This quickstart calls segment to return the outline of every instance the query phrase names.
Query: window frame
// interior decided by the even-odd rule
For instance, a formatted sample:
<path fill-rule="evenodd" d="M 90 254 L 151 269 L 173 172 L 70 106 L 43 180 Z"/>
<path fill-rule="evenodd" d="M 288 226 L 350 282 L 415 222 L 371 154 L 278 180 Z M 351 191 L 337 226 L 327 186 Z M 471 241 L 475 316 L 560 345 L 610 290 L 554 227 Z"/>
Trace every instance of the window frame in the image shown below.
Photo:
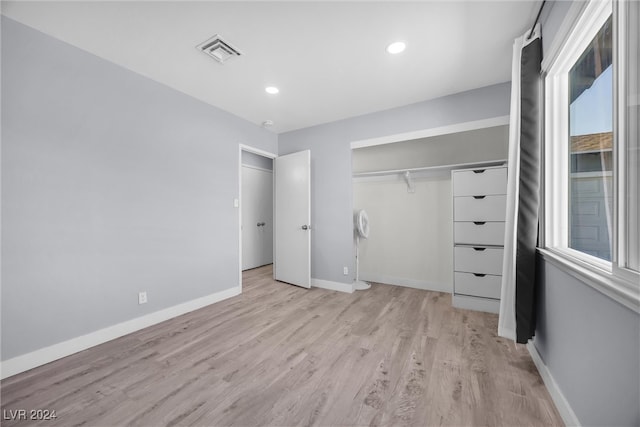
<path fill-rule="evenodd" d="M 634 281 L 640 285 L 640 273 L 628 268 L 627 240 L 630 235 L 630 230 L 627 205 L 625 197 L 619 197 L 620 194 L 627 194 L 628 190 L 627 185 L 628 174 L 625 154 L 628 150 L 626 114 L 625 110 L 628 103 L 628 94 L 626 78 L 627 58 L 625 54 L 627 47 L 625 37 L 620 37 L 621 34 L 627 34 L 626 10 L 628 2 L 621 3 L 617 0 L 613 6 L 614 26 L 615 30 L 613 34 L 614 49 L 613 58 L 616 65 L 613 90 L 614 96 L 614 126 L 625 131 L 614 132 L 614 153 L 613 162 L 615 172 L 614 177 L 614 204 L 618 209 L 613 219 L 614 230 L 618 232 L 613 235 L 612 257 L 614 274 L 624 278 L 628 281 Z"/>
<path fill-rule="evenodd" d="M 627 223 L 624 197 L 618 197 L 625 192 L 625 155 L 626 144 L 623 134 L 616 129 L 625 129 L 624 114 L 618 114 L 625 101 L 625 96 L 619 96 L 624 88 L 624 43 L 618 32 L 626 30 L 620 23 L 619 14 L 624 5 L 613 4 L 612 0 L 605 1 L 591 0 L 581 6 L 581 10 L 572 12 L 575 17 L 565 35 L 559 34 L 564 39 L 562 44 L 554 50 L 553 59 L 543 62 L 544 104 L 544 123 L 542 207 L 540 246 L 539 250 L 543 257 L 624 305 L 640 313 L 640 273 L 624 267 L 626 263 L 625 253 Z M 571 248 L 568 244 L 569 234 L 569 149 L 569 72 L 608 18 L 613 15 L 613 35 L 614 49 L 613 124 L 614 128 L 613 157 L 613 207 L 611 240 L 612 258 L 610 262 Z"/>

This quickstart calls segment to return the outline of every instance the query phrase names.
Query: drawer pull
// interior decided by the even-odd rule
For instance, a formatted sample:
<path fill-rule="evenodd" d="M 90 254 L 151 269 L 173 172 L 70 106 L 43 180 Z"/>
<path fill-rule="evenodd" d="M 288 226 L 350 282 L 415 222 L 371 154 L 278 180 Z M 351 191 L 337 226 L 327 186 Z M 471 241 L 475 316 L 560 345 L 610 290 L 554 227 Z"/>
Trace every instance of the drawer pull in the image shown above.
<path fill-rule="evenodd" d="M 474 247 L 472 248 L 476 251 L 483 251 L 487 249 L 483 247 L 482 247 Z"/>
<path fill-rule="evenodd" d="M 473 172 L 477 174 L 482 173 L 486 172 L 485 171 L 485 169 L 476 169 L 478 170 L 473 170 Z"/>
<path fill-rule="evenodd" d="M 473 196 L 474 199 L 483 199 L 487 196 L 482 195 L 484 196 Z"/>
<path fill-rule="evenodd" d="M 485 225 L 486 223 L 486 221 L 474 221 L 473 223 L 476 225 Z"/>
<path fill-rule="evenodd" d="M 487 274 L 473 273 L 474 276 L 479 277 L 485 277 L 486 275 Z"/>

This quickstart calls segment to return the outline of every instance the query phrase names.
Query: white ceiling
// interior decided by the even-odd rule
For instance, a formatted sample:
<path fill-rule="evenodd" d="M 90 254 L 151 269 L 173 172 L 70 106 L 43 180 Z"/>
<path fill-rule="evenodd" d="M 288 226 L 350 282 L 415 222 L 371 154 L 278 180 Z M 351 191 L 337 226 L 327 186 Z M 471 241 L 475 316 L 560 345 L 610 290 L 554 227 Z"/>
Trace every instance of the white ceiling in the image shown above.
<path fill-rule="evenodd" d="M 95 2 L 2 2 L 2 13 L 13 19 L 257 124 L 270 119 L 276 123 L 270 128 L 278 133 L 364 114 L 510 80 L 512 40 L 531 26 L 541 1 L 476 1 L 429 2 L 269 2 L 159 1 Z M 244 54 L 221 65 L 194 47 L 215 34 L 220 34 Z M 385 46 L 396 40 L 406 40 L 407 50 L 396 57 L 385 53 Z M 267 95 L 263 89 L 269 84 L 280 88 L 279 95 Z"/>

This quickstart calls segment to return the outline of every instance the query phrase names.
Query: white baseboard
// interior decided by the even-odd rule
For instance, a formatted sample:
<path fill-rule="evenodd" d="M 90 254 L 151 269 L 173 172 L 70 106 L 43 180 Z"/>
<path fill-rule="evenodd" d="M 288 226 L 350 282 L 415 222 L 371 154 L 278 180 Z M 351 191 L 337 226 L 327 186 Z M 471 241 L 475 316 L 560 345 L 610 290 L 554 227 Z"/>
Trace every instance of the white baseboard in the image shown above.
<path fill-rule="evenodd" d="M 239 285 L 225 290 L 167 308 L 102 329 L 16 357 L 0 362 L 0 378 L 6 378 L 70 355 L 150 326 L 240 294 L 242 289 Z"/>
<path fill-rule="evenodd" d="M 398 285 L 408 287 L 425 290 L 443 292 L 452 293 L 452 288 L 450 284 L 434 282 L 423 280 L 373 274 L 361 273 L 359 279 L 364 281 L 394 285 Z"/>
<path fill-rule="evenodd" d="M 499 313 L 500 304 L 500 300 L 462 295 L 456 294 L 452 294 L 452 305 L 457 308 L 479 311 L 497 314 Z"/>
<path fill-rule="evenodd" d="M 313 278 L 311 278 L 311 286 L 325 289 L 343 292 L 349 293 L 353 293 L 354 289 L 352 284 L 349 284 L 331 281 Z"/>
<path fill-rule="evenodd" d="M 549 392 L 554 403 L 566 426 L 579 426 L 581 425 L 576 415 L 569 404 L 569 403 L 560 389 L 548 368 L 542 359 L 537 349 L 531 340 L 527 344 L 527 348 L 547 389 Z"/>

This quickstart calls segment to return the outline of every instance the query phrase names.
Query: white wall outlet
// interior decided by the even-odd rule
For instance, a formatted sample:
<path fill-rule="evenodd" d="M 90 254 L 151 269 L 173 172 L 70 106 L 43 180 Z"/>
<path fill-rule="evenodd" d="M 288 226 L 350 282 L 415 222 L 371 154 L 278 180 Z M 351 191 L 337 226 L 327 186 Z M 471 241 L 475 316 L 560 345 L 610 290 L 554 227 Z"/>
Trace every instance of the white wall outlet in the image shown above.
<path fill-rule="evenodd" d="M 233 204 L 234 208 L 238 208 L 239 206 L 239 199 L 235 198 L 233 202 Z"/>
<path fill-rule="evenodd" d="M 344 266 L 346 267 L 343 267 L 343 273 L 344 275 L 348 275 L 349 274 L 348 267 Z"/>
<path fill-rule="evenodd" d="M 139 292 L 138 295 L 138 303 L 139 305 L 147 303 L 147 295 L 146 291 L 144 292 Z"/>

